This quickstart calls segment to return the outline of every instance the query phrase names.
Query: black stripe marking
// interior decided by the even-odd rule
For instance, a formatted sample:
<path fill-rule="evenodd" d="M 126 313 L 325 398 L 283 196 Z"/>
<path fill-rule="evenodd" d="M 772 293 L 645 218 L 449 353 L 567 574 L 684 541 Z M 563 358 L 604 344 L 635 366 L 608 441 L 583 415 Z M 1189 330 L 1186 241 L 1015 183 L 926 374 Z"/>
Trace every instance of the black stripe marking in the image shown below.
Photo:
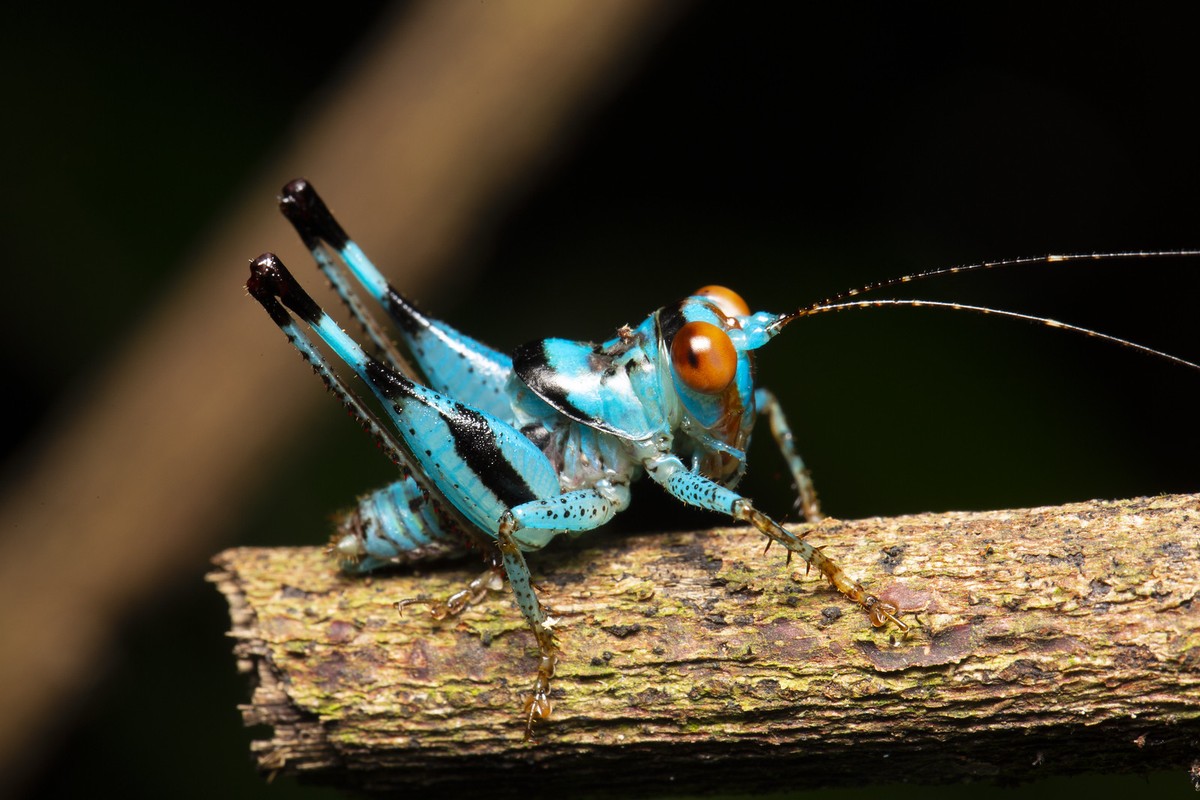
<path fill-rule="evenodd" d="M 415 337 L 424 332 L 431 324 L 428 318 L 418 310 L 416 306 L 392 287 L 389 283 L 381 304 L 385 311 L 406 334 Z"/>
<path fill-rule="evenodd" d="M 509 508 L 538 499 L 528 484 L 500 449 L 494 431 L 486 419 L 476 410 L 461 403 L 455 403 L 456 416 L 444 416 L 450 428 L 455 444 L 455 451 L 475 474 L 479 476 L 486 487 Z"/>
<path fill-rule="evenodd" d="M 446 413 L 433 406 L 428 406 L 438 412 L 449 428 L 456 454 L 493 494 L 508 508 L 538 499 L 532 489 L 500 449 L 494 430 L 486 418 L 478 411 L 461 403 L 453 403 L 453 413 Z M 366 366 L 367 377 L 389 401 L 401 403 L 406 399 L 422 403 L 422 399 L 414 390 L 415 384 L 395 372 L 378 360 L 371 358 Z"/>
<path fill-rule="evenodd" d="M 659 341 L 666 342 L 669 347 L 674 337 L 687 321 L 682 311 L 683 302 L 675 305 L 662 308 L 656 314 L 657 333 Z"/>
<path fill-rule="evenodd" d="M 549 358 L 545 349 L 545 340 L 539 340 L 517 347 L 512 356 L 514 372 L 527 386 L 550 405 L 568 417 L 585 423 L 599 426 L 604 424 L 570 402 L 568 398 L 568 392 L 559 375 L 549 364 Z"/>

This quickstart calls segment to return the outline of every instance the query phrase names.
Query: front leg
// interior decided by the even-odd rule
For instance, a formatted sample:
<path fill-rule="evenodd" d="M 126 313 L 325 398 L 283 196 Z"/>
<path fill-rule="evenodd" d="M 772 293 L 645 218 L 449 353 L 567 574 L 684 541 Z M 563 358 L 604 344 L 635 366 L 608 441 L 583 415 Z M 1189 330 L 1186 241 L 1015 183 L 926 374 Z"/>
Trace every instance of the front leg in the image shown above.
<path fill-rule="evenodd" d="M 771 432 L 791 473 L 797 494 L 799 507 L 808 522 L 817 522 L 826 517 L 820 510 L 817 494 L 812 482 L 810 473 L 796 449 L 792 430 L 775 395 L 767 389 L 759 387 L 755 393 L 755 403 L 759 412 L 766 415 Z"/>
<path fill-rule="evenodd" d="M 707 478 L 691 471 L 675 456 L 668 455 L 650 459 L 646 466 L 648 474 L 671 494 L 686 504 L 727 514 L 735 519 L 748 522 L 771 540 L 782 544 L 792 554 L 799 555 L 811 567 L 815 567 L 830 580 L 834 587 L 863 608 L 874 626 L 879 627 L 891 622 L 902 631 L 908 631 L 908 625 L 896 617 L 899 608 L 868 593 L 861 584 L 851 578 L 831 559 L 818 548 L 791 533 L 774 520 L 754 507 L 750 500 Z"/>

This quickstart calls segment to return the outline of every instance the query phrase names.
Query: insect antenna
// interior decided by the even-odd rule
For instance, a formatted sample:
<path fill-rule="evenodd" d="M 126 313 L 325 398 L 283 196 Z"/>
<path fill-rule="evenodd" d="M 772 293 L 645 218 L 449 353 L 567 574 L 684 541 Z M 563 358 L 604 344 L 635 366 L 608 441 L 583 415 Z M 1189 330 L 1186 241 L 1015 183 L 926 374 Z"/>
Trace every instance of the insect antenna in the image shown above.
<path fill-rule="evenodd" d="M 1100 253 L 1077 253 L 1030 256 L 945 267 L 915 272 L 866 284 L 860 287 L 839 292 L 809 306 L 800 309 L 789 317 L 807 316 L 822 309 L 858 296 L 909 283 L 917 282 L 938 277 L 1034 264 L 1059 264 L 1089 261 L 1124 260 L 1161 257 L 1182 258 L 1200 256 L 1200 248 L 1156 251 L 1119 251 Z"/>
<path fill-rule="evenodd" d="M 871 283 L 835 294 L 821 301 L 781 316 L 767 326 L 771 333 L 776 333 L 785 325 L 797 319 L 825 313 L 857 309 L 888 307 L 939 308 L 983 314 L 1018 320 L 1063 330 L 1111 343 L 1182 366 L 1200 371 L 1200 364 L 1127 339 L 1051 318 L 998 308 L 946 301 L 922 299 L 883 298 L 858 300 L 852 299 L 865 294 L 936 277 L 1030 264 L 1051 264 L 1086 261 L 1119 260 L 1153 257 L 1200 257 L 1200 249 L 1181 249 L 1166 251 L 1124 251 L 1104 253 L 1050 255 L 1018 258 L 947 267 L 912 273 Z"/>

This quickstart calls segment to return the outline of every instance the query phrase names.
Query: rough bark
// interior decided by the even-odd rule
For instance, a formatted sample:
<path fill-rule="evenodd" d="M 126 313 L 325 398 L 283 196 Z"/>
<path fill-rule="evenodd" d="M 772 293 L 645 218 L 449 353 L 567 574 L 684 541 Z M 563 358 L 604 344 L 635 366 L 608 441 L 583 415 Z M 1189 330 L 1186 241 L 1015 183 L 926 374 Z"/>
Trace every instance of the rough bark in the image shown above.
<path fill-rule="evenodd" d="M 360 579 L 345 576 L 317 549 L 236 549 L 220 554 L 212 578 L 231 603 L 239 669 L 256 677 L 252 703 L 242 708 L 247 725 L 272 725 L 274 734 L 253 746 L 260 767 L 373 790 L 413 786 L 437 793 L 486 788 L 489 797 L 536 788 L 601 794 L 728 789 L 740 791 L 903 780 L 934 782 L 986 777 L 1018 780 L 1083 770 L 1187 769 L 1200 755 L 1200 496 L 1190 495 L 983 513 L 954 513 L 821 524 L 809 537 L 883 598 L 899 604 L 912 630 L 870 629 L 863 614 L 798 564 L 786 569 L 777 549 L 764 558 L 762 538 L 745 528 L 615 538 L 596 535 L 533 557 L 544 600 L 556 618 L 563 654 L 554 686 L 555 712 L 535 743 L 523 742 L 520 710 L 536 669 L 533 639 L 510 599 L 496 595 L 443 622 L 411 608 L 401 617 L 393 606 L 398 599 L 449 595 L 477 573 L 476 563 Z"/>

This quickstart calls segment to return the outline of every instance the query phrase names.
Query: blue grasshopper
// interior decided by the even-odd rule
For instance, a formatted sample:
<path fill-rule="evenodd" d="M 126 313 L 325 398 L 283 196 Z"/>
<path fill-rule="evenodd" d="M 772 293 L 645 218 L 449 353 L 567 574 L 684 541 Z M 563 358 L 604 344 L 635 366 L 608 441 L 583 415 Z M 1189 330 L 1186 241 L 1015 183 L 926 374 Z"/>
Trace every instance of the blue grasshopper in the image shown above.
<path fill-rule="evenodd" d="M 821 550 L 785 529 L 733 489 L 745 470 L 745 452 L 757 414 L 765 413 L 796 484 L 806 518 L 821 519 L 817 498 L 778 403 L 770 392 L 752 385 L 752 352 L 772 339 L 793 316 L 751 312 L 731 290 L 711 286 L 652 314 L 636 328 L 624 327 L 602 345 L 548 338 L 519 347 L 510 358 L 421 313 L 381 275 L 339 225 L 310 185 L 299 179 L 284 187 L 280 207 L 382 355 L 369 355 L 314 302 L 272 253 L 254 260 L 247 289 L 403 472 L 401 480 L 365 496 L 340 520 L 333 547 L 347 571 L 356 572 L 457 554 L 481 546 L 503 570 L 540 649 L 536 684 L 525 705 L 526 730 L 551 714 L 550 685 L 559 653 L 534 589 L 523 552 L 540 549 L 560 533 L 576 534 L 599 527 L 630 504 L 630 483 L 644 473 L 682 502 L 745 521 L 825 575 L 836 588 L 865 609 L 872 623 L 907 629 L 894 605 L 881 601 L 848 576 Z M 387 417 L 387 425 L 348 386 L 304 333 L 293 313 L 369 386 Z M 424 380 L 396 350 L 351 285 L 347 271 L 393 319 Z M 457 612 L 497 584 L 491 569 L 445 602 L 431 604 L 436 616 Z"/>
<path fill-rule="evenodd" d="M 498 587 L 501 567 L 537 642 L 541 657 L 533 690 L 525 704 L 526 734 L 551 713 L 550 686 L 558 656 L 557 645 L 533 586 L 523 552 L 540 549 L 561 533 L 577 534 L 599 527 L 630 505 L 629 483 L 645 474 L 682 502 L 746 522 L 805 561 L 866 611 L 872 625 L 908 629 L 895 606 L 870 594 L 817 548 L 782 527 L 734 490 L 745 469 L 745 453 L 757 415 L 764 414 L 794 480 L 803 513 L 811 522 L 822 518 L 815 493 L 779 404 L 769 391 L 752 385 L 752 355 L 796 318 L 829 311 L 895 305 L 953 308 L 1032 321 L 1118 343 L 1198 369 L 1198 365 L 1118 338 L 1068 324 L 1007 311 L 926 300 L 856 300 L 855 295 L 931 276 L 1025 263 L 1146 256 L 1142 253 L 1056 256 L 985 263 L 913 274 L 863 287 L 788 314 L 751 313 L 742 298 L 724 287 L 709 287 L 655 312 L 635 328 L 621 327 L 614 338 L 599 344 L 550 338 L 519 347 L 510 358 L 425 315 L 386 281 L 332 216 L 310 185 L 300 179 L 284 186 L 280 207 L 381 355 L 369 355 L 313 301 L 272 253 L 252 261 L 248 290 L 402 471 L 401 480 L 363 497 L 339 521 L 332 547 L 347 571 L 355 573 L 480 550 L 491 560 L 489 569 L 448 600 L 428 603 L 437 617 L 456 613 Z M 358 397 L 303 332 L 293 313 L 369 386 L 386 416 L 386 423 Z M 417 369 L 402 356 L 353 288 L 352 277 L 394 321 Z M 1154 255 L 1196 255 L 1195 250 Z"/>

